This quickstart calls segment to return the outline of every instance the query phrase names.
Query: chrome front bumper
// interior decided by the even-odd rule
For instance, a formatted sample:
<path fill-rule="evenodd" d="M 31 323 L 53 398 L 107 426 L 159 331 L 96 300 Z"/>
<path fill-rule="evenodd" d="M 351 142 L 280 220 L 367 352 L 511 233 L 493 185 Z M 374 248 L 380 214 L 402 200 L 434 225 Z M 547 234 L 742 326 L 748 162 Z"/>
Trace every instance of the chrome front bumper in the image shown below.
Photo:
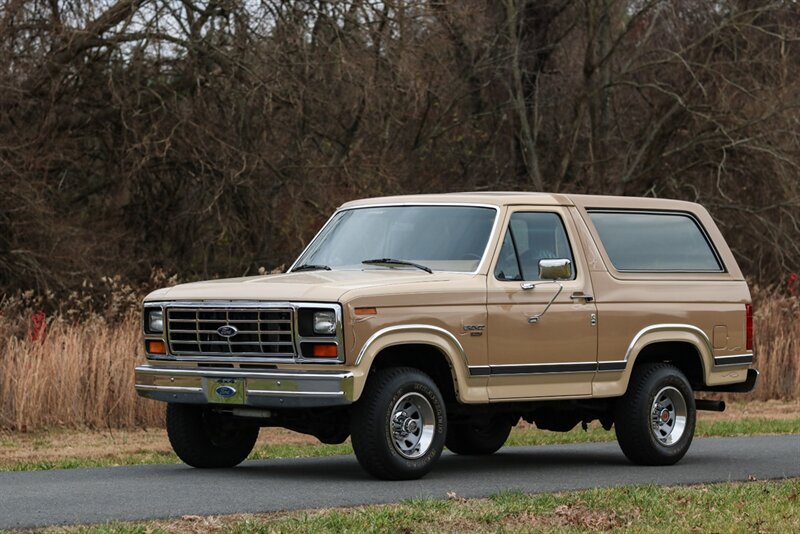
<path fill-rule="evenodd" d="M 140 396 L 165 402 L 197 404 L 214 404 L 274 408 L 291 408 L 347 405 L 353 402 L 353 374 L 349 372 L 326 372 L 314 371 L 223 369 L 184 367 L 167 367 L 143 365 L 135 368 L 136 391 Z"/>

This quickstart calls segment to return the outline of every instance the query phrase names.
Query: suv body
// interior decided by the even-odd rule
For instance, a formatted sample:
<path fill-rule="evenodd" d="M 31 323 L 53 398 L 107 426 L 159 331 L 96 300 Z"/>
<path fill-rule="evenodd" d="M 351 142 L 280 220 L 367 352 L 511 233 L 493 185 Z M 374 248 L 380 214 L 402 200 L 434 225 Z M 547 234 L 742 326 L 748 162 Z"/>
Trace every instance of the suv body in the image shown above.
<path fill-rule="evenodd" d="M 358 460 L 372 475 L 389 479 L 422 477 L 436 461 L 444 445 L 460 454 L 490 454 L 500 447 L 520 417 L 548 430 L 563 431 L 598 418 L 607 430 L 615 423 L 622 451 L 635 463 L 666 464 L 680 460 L 692 440 L 696 409 L 724 409 L 722 402 L 694 399 L 695 391 L 751 391 L 758 375 L 752 368 L 752 313 L 749 290 L 731 252 L 708 212 L 698 204 L 662 199 L 523 193 L 461 193 L 377 198 L 346 203 L 331 218 L 286 274 L 192 283 L 154 291 L 144 301 L 146 364 L 136 368 L 136 390 L 145 397 L 168 402 L 167 427 L 174 449 L 185 462 L 199 467 L 237 464 L 249 454 L 260 426 L 281 426 L 315 435 L 325 443 L 341 442 L 351 435 Z"/>

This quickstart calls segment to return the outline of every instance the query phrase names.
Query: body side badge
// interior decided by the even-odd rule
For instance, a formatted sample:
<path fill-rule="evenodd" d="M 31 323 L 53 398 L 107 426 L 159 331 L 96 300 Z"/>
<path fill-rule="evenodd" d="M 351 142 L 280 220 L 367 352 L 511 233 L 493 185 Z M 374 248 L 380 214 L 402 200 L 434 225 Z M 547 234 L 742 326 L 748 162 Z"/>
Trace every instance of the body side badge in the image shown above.
<path fill-rule="evenodd" d="M 463 325 L 464 332 L 469 332 L 471 336 L 481 336 L 485 329 L 485 325 L 480 324 L 476 325 Z"/>

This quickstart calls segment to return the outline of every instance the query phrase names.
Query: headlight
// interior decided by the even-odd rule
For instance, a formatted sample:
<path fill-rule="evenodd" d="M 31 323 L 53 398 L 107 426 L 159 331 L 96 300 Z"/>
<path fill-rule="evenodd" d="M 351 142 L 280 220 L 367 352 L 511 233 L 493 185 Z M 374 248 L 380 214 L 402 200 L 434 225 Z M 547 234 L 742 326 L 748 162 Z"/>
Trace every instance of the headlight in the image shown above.
<path fill-rule="evenodd" d="M 162 333 L 164 329 L 163 316 L 163 311 L 159 309 L 147 310 L 146 318 L 147 332 L 150 333 Z"/>
<path fill-rule="evenodd" d="M 327 310 L 323 311 L 318 311 L 313 314 L 313 330 L 315 334 L 324 335 L 334 335 L 336 332 L 336 321 L 335 312 L 331 310 Z"/>

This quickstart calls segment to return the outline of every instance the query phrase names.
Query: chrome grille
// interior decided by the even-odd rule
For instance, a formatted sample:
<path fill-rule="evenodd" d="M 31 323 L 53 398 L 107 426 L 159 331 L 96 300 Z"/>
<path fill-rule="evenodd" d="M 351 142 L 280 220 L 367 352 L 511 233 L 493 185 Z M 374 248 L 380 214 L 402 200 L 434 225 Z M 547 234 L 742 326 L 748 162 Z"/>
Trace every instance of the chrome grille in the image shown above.
<path fill-rule="evenodd" d="M 230 355 L 283 358 L 292 358 L 296 355 L 293 339 L 293 313 L 292 309 L 276 308 L 182 308 L 167 308 L 167 334 L 171 354 L 178 356 L 199 356 Z M 223 326 L 234 326 L 238 332 L 231 337 L 223 337 L 216 331 Z"/>

